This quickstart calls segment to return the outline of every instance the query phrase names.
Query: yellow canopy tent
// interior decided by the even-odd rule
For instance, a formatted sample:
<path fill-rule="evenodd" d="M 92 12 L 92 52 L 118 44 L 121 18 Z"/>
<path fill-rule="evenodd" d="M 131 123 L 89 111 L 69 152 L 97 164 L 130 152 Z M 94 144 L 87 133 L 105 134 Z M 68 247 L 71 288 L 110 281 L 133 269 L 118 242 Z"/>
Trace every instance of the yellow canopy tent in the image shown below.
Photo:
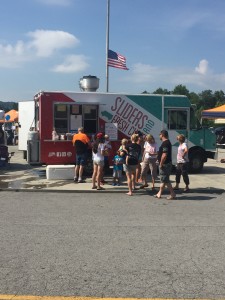
<path fill-rule="evenodd" d="M 203 110 L 202 113 L 202 118 L 211 119 L 225 118 L 225 104 L 223 105 L 218 107 L 212 108 L 214 109 Z"/>

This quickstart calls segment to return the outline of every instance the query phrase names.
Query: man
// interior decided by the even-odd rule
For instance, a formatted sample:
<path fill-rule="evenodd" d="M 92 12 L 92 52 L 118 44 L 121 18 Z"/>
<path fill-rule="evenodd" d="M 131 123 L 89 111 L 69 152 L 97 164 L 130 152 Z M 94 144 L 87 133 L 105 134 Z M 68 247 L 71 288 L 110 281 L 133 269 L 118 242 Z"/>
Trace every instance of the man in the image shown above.
<path fill-rule="evenodd" d="M 74 182 L 78 182 L 79 183 L 83 182 L 82 178 L 83 174 L 84 166 L 86 165 L 87 155 L 88 146 L 90 145 L 90 140 L 88 136 L 84 133 L 84 131 L 83 127 L 79 127 L 81 128 L 78 128 L 78 133 L 73 136 L 72 142 L 75 147 L 76 159 L 75 174 L 74 178 Z"/>
<path fill-rule="evenodd" d="M 170 181 L 170 177 L 172 169 L 172 146 L 170 141 L 168 137 L 168 133 L 165 129 L 160 132 L 160 139 L 162 142 L 161 147 L 160 145 L 158 154 L 159 170 L 160 182 L 160 187 L 159 191 L 154 197 L 160 199 L 164 189 L 166 185 L 169 188 L 170 196 L 166 199 L 171 200 L 176 199 L 176 194 L 175 194 Z"/>

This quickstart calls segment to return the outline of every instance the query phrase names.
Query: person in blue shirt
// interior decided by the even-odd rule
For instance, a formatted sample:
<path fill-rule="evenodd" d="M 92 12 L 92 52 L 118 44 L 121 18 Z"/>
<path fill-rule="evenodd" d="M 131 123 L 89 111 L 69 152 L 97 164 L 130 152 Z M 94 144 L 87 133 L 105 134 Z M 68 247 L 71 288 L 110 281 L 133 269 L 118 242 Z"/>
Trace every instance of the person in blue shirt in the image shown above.
<path fill-rule="evenodd" d="M 115 156 L 114 156 L 113 160 L 114 164 L 113 169 L 113 186 L 120 186 L 121 184 L 122 172 L 123 168 L 124 160 L 123 156 L 120 155 L 120 151 L 119 150 Z"/>

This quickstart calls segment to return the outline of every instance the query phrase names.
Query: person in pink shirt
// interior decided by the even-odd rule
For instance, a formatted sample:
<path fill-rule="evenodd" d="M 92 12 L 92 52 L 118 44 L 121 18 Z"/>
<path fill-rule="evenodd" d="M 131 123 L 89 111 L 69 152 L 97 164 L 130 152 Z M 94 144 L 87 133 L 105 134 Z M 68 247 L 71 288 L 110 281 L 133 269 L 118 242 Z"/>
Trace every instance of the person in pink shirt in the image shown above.
<path fill-rule="evenodd" d="M 141 184 L 140 189 L 142 189 L 146 187 L 148 187 L 147 180 L 147 174 L 150 168 L 152 180 L 152 190 L 156 189 L 155 188 L 155 180 L 157 177 L 157 164 L 156 164 L 158 152 L 158 147 L 153 136 L 150 134 L 149 133 L 146 137 L 144 147 L 143 158 L 142 162 L 141 177 L 143 181 L 142 186 Z"/>
<path fill-rule="evenodd" d="M 185 136 L 182 134 L 181 134 L 177 136 L 177 141 L 178 139 L 179 145 L 177 154 L 177 158 L 176 177 L 176 185 L 174 186 L 174 190 L 178 190 L 179 188 L 180 181 L 181 175 L 182 175 L 185 185 L 184 192 L 188 192 L 189 190 L 189 185 L 190 183 L 188 173 L 189 162 L 188 155 L 188 147 L 186 143 L 185 142 Z"/>

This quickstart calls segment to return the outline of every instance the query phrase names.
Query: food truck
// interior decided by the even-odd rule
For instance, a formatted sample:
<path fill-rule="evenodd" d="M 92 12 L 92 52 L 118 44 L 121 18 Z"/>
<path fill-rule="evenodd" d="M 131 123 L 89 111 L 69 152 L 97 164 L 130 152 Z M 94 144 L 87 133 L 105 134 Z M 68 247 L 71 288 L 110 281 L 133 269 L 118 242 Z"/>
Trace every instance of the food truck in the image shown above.
<path fill-rule="evenodd" d="M 199 122 L 195 116 L 195 112 L 187 96 L 177 95 L 133 94 L 134 95 L 111 93 L 84 92 L 42 91 L 34 96 L 34 126 L 33 130 L 28 132 L 27 149 L 27 161 L 31 164 L 44 164 L 46 165 L 75 164 L 75 150 L 71 140 L 79 127 L 83 127 L 86 134 L 91 138 L 98 132 L 103 132 L 109 135 L 112 144 L 112 148 L 110 160 L 116 153 L 119 147 L 122 138 L 128 138 L 137 130 L 143 133 L 143 135 L 152 134 L 155 138 L 158 145 L 160 145 L 159 134 L 162 129 L 166 129 L 169 133 L 169 137 L 173 147 L 173 162 L 175 165 L 178 143 L 176 137 L 181 133 L 185 135 L 189 148 L 189 152 L 190 168 L 192 172 L 200 172 L 204 164 L 208 158 L 214 159 L 216 154 L 216 138 L 214 134 L 206 128 L 202 128 Z M 89 167 L 91 163 L 91 148 L 90 152 Z M 56 136 L 51 134 L 56 131 Z"/>

